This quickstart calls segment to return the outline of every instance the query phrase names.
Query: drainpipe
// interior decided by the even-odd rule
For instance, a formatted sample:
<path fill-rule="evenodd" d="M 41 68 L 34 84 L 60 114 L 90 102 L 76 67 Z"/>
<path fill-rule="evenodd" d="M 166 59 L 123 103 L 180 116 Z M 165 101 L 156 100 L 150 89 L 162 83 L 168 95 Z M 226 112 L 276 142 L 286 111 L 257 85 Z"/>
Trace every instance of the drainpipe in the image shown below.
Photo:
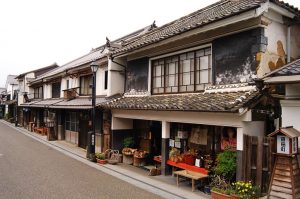
<path fill-rule="evenodd" d="M 291 60 L 291 26 L 288 26 L 287 31 L 287 62 L 288 64 Z"/>

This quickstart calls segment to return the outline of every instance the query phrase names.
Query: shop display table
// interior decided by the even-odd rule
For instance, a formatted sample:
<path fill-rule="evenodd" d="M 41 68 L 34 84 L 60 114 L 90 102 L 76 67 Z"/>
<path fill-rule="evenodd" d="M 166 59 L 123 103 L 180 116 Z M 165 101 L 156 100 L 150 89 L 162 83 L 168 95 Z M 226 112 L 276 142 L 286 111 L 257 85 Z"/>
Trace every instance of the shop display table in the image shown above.
<path fill-rule="evenodd" d="M 175 170 L 174 175 L 177 175 L 177 186 L 179 186 L 180 175 L 182 177 L 191 179 L 192 183 L 192 191 L 196 190 L 195 189 L 195 181 L 200 180 L 206 179 L 209 176 L 206 174 L 204 174 L 190 171 L 186 170 L 179 170 L 181 171 L 176 171 Z"/>
<path fill-rule="evenodd" d="M 190 171 L 203 174 L 206 175 L 208 174 L 208 171 L 204 168 L 199 167 L 191 165 L 181 162 L 179 162 L 177 163 L 170 160 L 167 160 L 167 165 L 172 166 L 173 168 L 173 173 L 175 172 L 177 168 L 182 169 L 189 171 Z M 161 162 L 161 158 L 159 156 L 155 156 L 154 159 L 154 161 L 159 162 Z"/>

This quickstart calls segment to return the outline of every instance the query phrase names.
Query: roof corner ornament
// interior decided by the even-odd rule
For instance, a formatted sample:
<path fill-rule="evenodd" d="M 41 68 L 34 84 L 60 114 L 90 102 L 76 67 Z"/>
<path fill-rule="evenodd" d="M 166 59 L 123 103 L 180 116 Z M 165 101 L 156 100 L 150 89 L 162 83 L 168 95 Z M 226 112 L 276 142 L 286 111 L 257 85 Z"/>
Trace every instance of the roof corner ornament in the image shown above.
<path fill-rule="evenodd" d="M 151 25 L 151 28 L 150 29 L 158 28 L 157 27 L 155 19 Z"/>
<path fill-rule="evenodd" d="M 106 46 L 109 47 L 111 46 L 111 42 L 108 38 L 107 36 L 106 39 Z"/>

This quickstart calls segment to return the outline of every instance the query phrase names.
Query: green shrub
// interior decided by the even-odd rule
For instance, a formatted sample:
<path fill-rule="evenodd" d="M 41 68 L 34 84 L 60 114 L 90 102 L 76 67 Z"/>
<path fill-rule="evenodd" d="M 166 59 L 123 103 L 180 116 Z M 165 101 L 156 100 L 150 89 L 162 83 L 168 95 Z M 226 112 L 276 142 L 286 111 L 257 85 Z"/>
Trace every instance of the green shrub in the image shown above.
<path fill-rule="evenodd" d="M 227 182 L 230 182 L 235 179 L 234 178 L 236 173 L 236 152 L 228 149 L 225 150 L 225 151 L 217 155 L 216 166 L 214 171 L 216 175 L 222 176 Z"/>
<path fill-rule="evenodd" d="M 135 144 L 134 138 L 132 137 L 128 137 L 124 139 L 123 142 L 123 146 L 126 148 L 134 148 Z"/>
<path fill-rule="evenodd" d="M 105 158 L 105 154 L 103 153 L 96 153 L 95 155 L 97 159 L 104 160 Z"/>

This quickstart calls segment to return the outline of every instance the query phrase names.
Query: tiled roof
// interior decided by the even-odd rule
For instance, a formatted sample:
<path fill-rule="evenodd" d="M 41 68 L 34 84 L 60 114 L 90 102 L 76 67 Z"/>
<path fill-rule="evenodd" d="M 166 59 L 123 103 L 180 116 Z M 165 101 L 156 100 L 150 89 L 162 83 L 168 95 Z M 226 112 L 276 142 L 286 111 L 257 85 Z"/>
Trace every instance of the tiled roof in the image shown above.
<path fill-rule="evenodd" d="M 33 82 L 38 81 L 46 77 L 49 77 L 58 74 L 67 70 L 68 69 L 74 68 L 81 65 L 91 62 L 100 58 L 103 56 L 103 52 L 102 54 L 103 48 L 102 50 L 98 49 L 99 50 L 93 50 L 87 54 L 76 59 L 63 65 L 45 73 L 42 75 L 37 77 Z"/>
<path fill-rule="evenodd" d="M 157 95 L 148 96 L 128 97 L 123 97 L 112 100 L 102 105 L 103 108 L 112 109 L 120 109 L 143 110 L 172 111 L 190 111 L 213 112 L 237 112 L 241 108 L 245 107 L 254 99 L 258 98 L 260 95 L 258 91 L 254 88 L 244 90 L 242 89 L 237 90 L 234 88 L 236 92 L 233 92 L 230 88 L 226 88 L 220 91 L 220 88 L 216 88 L 216 93 L 211 88 L 208 92 L 189 94 L 179 94 Z"/>
<path fill-rule="evenodd" d="M 43 100 L 35 101 L 30 102 L 21 104 L 22 107 L 37 107 L 41 108 L 45 107 L 49 108 L 66 109 L 88 109 L 92 108 L 92 103 L 91 98 L 85 97 L 81 98 L 76 98 L 71 100 L 61 99 L 47 99 Z M 106 99 L 103 97 L 97 97 L 96 100 L 96 104 L 100 104 L 106 102 Z"/>
<path fill-rule="evenodd" d="M 91 50 L 89 53 L 69 62 L 42 75 L 38 77 L 33 82 L 38 81 L 44 78 L 53 76 L 54 75 L 58 74 L 67 70 L 72 69 L 85 64 L 89 63 L 93 61 L 101 58 L 105 56 L 108 51 L 106 48 L 112 49 L 115 44 L 120 45 L 121 45 L 121 43 L 133 38 L 138 37 L 136 36 L 142 35 L 155 28 L 155 24 L 154 24 L 147 26 L 127 35 L 124 36 L 113 41 L 109 41 L 107 37 L 107 42 L 106 44 Z M 111 45 L 111 47 L 108 46 Z"/>
<path fill-rule="evenodd" d="M 55 104 L 52 106 L 50 107 L 57 108 L 74 108 L 81 107 L 92 108 L 92 102 L 91 98 L 90 98 L 84 97 L 86 98 L 78 98 L 71 100 L 65 100 Z M 106 101 L 105 97 L 97 97 L 96 100 L 96 104 L 100 104 L 106 102 Z"/>
<path fill-rule="evenodd" d="M 48 107 L 52 105 L 53 104 L 63 101 L 63 99 L 46 99 L 42 100 L 34 101 L 22 104 L 20 105 L 23 106 L 38 107 L 44 108 L 42 107 Z"/>
<path fill-rule="evenodd" d="M 265 76 L 266 77 L 284 76 L 300 75 L 300 59 L 298 59 L 294 61 L 290 63 L 289 63 L 282 67 L 274 71 L 273 71 Z"/>
<path fill-rule="evenodd" d="M 266 2 L 268 0 L 222 0 L 215 3 L 197 11 L 185 16 L 180 18 L 165 25 L 155 29 L 145 34 L 123 43 L 122 47 L 114 51 L 113 54 L 116 54 L 124 52 L 129 52 L 133 50 L 138 49 L 143 47 L 163 40 L 182 33 L 193 29 L 201 27 L 210 23 L 230 17 L 247 11 L 259 7 L 261 4 Z M 299 10 L 290 5 L 280 1 L 276 0 L 269 0 L 272 2 L 290 11 L 299 15 Z"/>
<path fill-rule="evenodd" d="M 53 70 L 53 69 L 58 67 L 59 66 L 55 63 L 52 64 L 48 66 L 44 67 L 29 71 L 23 73 L 18 75 L 16 78 L 17 79 L 21 78 L 27 74 L 30 73 L 34 73 L 40 71 L 49 69 L 47 70 Z"/>

